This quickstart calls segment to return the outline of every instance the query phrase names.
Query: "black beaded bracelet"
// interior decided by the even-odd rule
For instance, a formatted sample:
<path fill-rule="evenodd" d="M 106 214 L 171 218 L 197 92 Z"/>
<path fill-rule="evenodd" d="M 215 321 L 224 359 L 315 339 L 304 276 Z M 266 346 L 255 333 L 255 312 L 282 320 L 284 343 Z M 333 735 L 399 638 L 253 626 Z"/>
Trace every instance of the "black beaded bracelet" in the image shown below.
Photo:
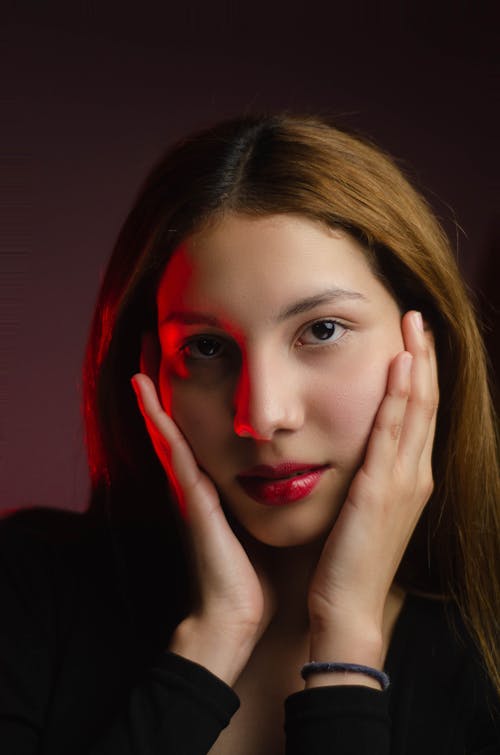
<path fill-rule="evenodd" d="M 339 671 L 361 673 L 376 679 L 380 684 L 384 692 L 389 687 L 390 681 L 388 675 L 384 672 L 374 668 L 362 665 L 352 663 L 326 662 L 311 662 L 304 665 L 301 670 L 301 675 L 304 680 L 310 675 L 314 673 L 329 672 L 337 672 Z"/>

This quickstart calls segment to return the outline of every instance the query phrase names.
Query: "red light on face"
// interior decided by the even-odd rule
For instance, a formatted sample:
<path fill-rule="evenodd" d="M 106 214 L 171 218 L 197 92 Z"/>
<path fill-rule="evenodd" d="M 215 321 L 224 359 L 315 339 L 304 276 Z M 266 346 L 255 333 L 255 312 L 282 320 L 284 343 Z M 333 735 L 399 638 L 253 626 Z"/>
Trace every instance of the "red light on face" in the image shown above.
<path fill-rule="evenodd" d="M 167 265 L 168 274 L 164 274 L 160 282 L 157 293 L 158 329 L 162 352 L 162 362 L 175 378 L 186 379 L 190 376 L 181 348 L 185 333 L 181 324 L 172 319 L 172 315 L 176 310 L 183 309 L 185 296 L 193 276 L 193 265 L 187 254 L 182 243 L 175 251 Z"/>
<path fill-rule="evenodd" d="M 174 323 L 170 323 L 160 330 L 160 340 L 162 352 L 162 363 L 170 374 L 174 377 L 185 379 L 189 378 L 189 373 L 182 348 L 183 341 L 185 337 L 185 330 L 181 325 Z"/>

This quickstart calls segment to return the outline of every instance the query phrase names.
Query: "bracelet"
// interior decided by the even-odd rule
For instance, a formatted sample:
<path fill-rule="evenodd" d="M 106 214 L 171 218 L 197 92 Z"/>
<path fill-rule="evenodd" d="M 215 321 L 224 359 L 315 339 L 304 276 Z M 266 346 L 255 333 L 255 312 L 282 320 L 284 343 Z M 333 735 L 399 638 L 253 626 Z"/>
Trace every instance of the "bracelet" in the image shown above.
<path fill-rule="evenodd" d="M 335 672 L 339 671 L 361 673 L 376 679 L 380 684 L 384 692 L 389 687 L 390 681 L 389 676 L 384 672 L 371 667 L 352 663 L 324 662 L 311 662 L 304 665 L 301 670 L 301 675 L 304 680 L 312 673 L 331 672 Z"/>

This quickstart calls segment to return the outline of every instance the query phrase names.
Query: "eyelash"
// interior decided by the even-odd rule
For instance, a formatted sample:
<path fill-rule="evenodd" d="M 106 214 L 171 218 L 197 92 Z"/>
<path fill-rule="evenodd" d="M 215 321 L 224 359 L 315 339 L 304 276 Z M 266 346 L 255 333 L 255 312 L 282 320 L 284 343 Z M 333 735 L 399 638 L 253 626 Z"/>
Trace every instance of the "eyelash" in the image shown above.
<path fill-rule="evenodd" d="M 195 357 L 188 353 L 190 347 L 203 339 L 218 342 L 223 345 L 229 343 L 219 336 L 208 334 L 198 334 L 195 336 L 191 337 L 182 343 L 178 351 L 183 355 L 184 359 L 196 362 L 210 362 L 222 358 L 225 354 L 225 350 L 218 354 L 212 357 L 208 356 L 201 356 Z M 343 331 L 337 339 L 333 340 L 329 339 L 319 340 L 315 343 L 311 344 L 300 344 L 300 348 L 307 347 L 315 348 L 336 347 L 338 343 L 345 335 L 348 330 L 347 326 L 332 318 L 323 318 L 325 319 L 316 320 L 305 326 L 301 333 L 301 338 L 307 330 L 312 329 L 315 325 L 319 325 L 327 323 L 335 325 L 333 333 L 335 335 L 338 328 Z"/>
<path fill-rule="evenodd" d="M 324 319 L 316 320 L 306 325 L 302 332 L 303 333 L 317 325 L 322 325 L 326 323 L 335 325 L 333 333 L 336 336 L 336 331 L 340 328 L 342 332 L 335 340 L 327 339 L 321 339 L 314 344 L 305 344 L 305 346 L 312 346 L 314 349 L 318 346 L 336 346 L 338 341 L 342 338 L 348 330 L 347 326 L 332 318 L 326 318 Z"/>

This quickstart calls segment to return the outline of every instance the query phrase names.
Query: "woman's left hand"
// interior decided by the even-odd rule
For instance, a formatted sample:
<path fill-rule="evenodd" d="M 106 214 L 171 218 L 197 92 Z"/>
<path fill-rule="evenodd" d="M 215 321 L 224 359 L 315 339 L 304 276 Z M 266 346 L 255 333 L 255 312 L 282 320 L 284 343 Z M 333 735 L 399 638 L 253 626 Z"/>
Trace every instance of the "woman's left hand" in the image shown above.
<path fill-rule="evenodd" d="M 400 352 L 393 360 L 389 369 L 386 393 L 377 412 L 367 446 L 364 463 L 355 476 L 335 524 L 327 539 L 309 588 L 308 603 L 312 641 L 317 640 L 316 648 L 329 648 L 328 652 L 351 655 L 328 659 L 363 663 L 370 661 L 370 649 L 365 654 L 361 647 L 356 658 L 356 645 L 365 643 L 376 648 L 381 640 L 385 603 L 399 564 L 422 511 L 433 490 L 433 481 L 431 461 L 438 401 L 438 385 L 435 353 L 431 332 L 423 330 L 421 316 L 416 312 L 407 312 L 402 319 L 402 332 L 406 351 Z"/>

